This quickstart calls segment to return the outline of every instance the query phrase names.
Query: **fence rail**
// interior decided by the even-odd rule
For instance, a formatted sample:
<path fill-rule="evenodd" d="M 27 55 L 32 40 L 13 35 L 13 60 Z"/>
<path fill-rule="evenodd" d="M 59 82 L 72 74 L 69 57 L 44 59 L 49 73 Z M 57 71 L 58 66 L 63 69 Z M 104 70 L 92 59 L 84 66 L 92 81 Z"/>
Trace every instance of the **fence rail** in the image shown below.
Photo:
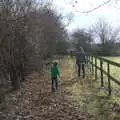
<path fill-rule="evenodd" d="M 117 63 L 102 57 L 90 55 L 87 55 L 87 61 L 89 65 L 90 63 L 90 71 L 95 75 L 95 79 L 97 79 L 98 73 L 98 69 L 100 72 L 101 86 L 104 86 L 104 79 L 103 75 L 105 74 L 107 76 L 108 84 L 108 90 L 110 96 L 112 91 L 111 84 L 111 80 L 115 83 L 120 86 L 120 80 L 115 78 L 115 77 L 111 75 L 110 70 L 110 65 L 112 65 L 116 67 L 120 68 L 120 63 Z M 105 71 L 103 67 L 103 63 L 107 63 L 107 71 Z M 100 65 L 98 67 L 98 59 L 100 61 Z"/>

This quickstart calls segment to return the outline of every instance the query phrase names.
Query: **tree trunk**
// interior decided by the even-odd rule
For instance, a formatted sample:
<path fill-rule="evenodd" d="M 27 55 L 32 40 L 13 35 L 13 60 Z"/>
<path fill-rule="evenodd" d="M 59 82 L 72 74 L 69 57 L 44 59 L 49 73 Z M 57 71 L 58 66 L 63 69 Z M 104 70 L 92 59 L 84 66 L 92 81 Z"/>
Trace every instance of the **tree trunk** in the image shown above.
<path fill-rule="evenodd" d="M 10 73 L 10 79 L 12 83 L 13 89 L 19 89 L 20 87 L 20 80 L 17 75 L 17 72 L 14 66 L 12 65 L 11 64 Z"/>

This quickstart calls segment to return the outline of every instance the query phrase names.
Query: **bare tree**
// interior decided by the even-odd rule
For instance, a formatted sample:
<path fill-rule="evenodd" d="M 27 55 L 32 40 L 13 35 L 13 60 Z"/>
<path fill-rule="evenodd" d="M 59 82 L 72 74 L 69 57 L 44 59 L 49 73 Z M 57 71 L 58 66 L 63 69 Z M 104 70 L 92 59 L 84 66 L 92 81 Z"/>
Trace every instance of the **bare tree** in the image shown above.
<path fill-rule="evenodd" d="M 0 65 L 1 65 L 0 72 L 0 73 L 5 75 L 3 76 L 8 78 L 5 79 L 10 79 L 12 85 L 15 89 L 20 87 L 20 83 L 24 80 L 24 73 L 26 65 L 30 64 L 35 67 L 37 68 L 41 68 L 43 59 L 50 57 L 58 53 L 57 49 L 59 45 L 59 43 L 63 45 L 65 40 L 66 35 L 65 37 L 66 32 L 62 23 L 62 20 L 59 14 L 54 11 L 56 10 L 51 9 L 51 7 L 37 4 L 37 2 L 32 0 L 4 0 L 0 1 L 0 30 L 1 34 L 0 35 L 0 60 L 1 58 Z M 59 51 L 64 48 L 59 47 Z"/>
<path fill-rule="evenodd" d="M 114 45 L 119 39 L 119 31 L 120 33 L 119 29 L 116 28 L 115 30 L 112 26 L 113 25 L 111 25 L 106 21 L 103 19 L 99 19 L 96 23 L 96 24 L 92 26 L 92 28 L 93 32 L 96 37 L 97 39 L 98 37 L 98 43 L 99 41 L 101 45 L 100 47 L 101 49 L 100 50 L 101 54 L 106 55 L 110 55 L 111 51 L 114 46 Z"/>
<path fill-rule="evenodd" d="M 93 41 L 91 33 L 90 33 L 87 31 L 83 29 L 76 29 L 73 33 L 72 35 L 73 43 L 74 44 L 76 49 L 78 49 L 81 45 L 85 50 L 86 52 L 90 52 L 91 50 L 91 44 Z"/>

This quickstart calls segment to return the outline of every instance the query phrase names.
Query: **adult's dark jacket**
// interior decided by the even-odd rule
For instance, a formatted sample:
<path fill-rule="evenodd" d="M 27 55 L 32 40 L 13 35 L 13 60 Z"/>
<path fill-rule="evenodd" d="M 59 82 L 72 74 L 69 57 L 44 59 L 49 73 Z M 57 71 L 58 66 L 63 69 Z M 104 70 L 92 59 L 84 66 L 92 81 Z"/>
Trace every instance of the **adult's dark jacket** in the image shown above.
<path fill-rule="evenodd" d="M 85 64 L 86 62 L 86 58 L 85 53 L 77 52 L 76 55 L 76 64 Z"/>

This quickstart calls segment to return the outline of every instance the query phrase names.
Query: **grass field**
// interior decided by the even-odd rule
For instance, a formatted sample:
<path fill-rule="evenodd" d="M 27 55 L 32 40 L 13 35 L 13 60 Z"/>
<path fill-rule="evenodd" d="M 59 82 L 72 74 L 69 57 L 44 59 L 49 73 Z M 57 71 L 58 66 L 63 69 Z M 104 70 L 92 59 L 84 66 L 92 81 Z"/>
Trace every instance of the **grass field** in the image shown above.
<path fill-rule="evenodd" d="M 108 77 L 104 76 L 104 87 L 101 87 L 100 78 L 100 74 L 98 71 L 98 79 L 96 80 L 94 79 L 94 75 L 92 75 L 86 68 L 86 79 L 82 79 L 80 78 L 79 82 L 76 83 L 71 85 L 68 89 L 71 92 L 70 97 L 72 99 L 78 104 L 79 104 L 82 111 L 91 115 L 91 119 L 90 117 L 89 120 L 120 120 L 120 115 L 119 113 L 115 111 L 116 107 L 120 102 L 120 86 L 111 81 L 112 92 L 112 96 L 110 97 L 108 96 L 108 92 L 106 88 L 107 88 L 107 78 Z M 111 73 L 113 76 L 119 80 L 120 76 L 120 68 L 117 68 L 113 66 L 110 66 Z M 109 59 L 116 62 L 120 62 L 120 57 L 113 57 L 115 58 L 110 57 L 106 59 Z M 69 68 L 70 66 L 76 67 L 74 66 L 73 65 L 73 61 L 71 59 L 71 65 L 70 62 L 69 60 Z M 106 71 L 107 66 L 108 65 L 104 63 L 103 66 Z M 69 70 L 73 70 L 73 69 L 69 69 Z M 75 78 L 76 80 L 76 77 L 72 77 Z"/>
<path fill-rule="evenodd" d="M 110 75 L 111 75 L 118 80 L 120 80 L 120 68 L 110 64 Z M 120 57 L 103 57 L 114 62 L 119 63 L 120 63 Z M 104 71 L 108 72 L 106 71 L 108 71 L 107 68 L 107 62 L 103 62 L 103 67 Z M 97 66 L 100 67 L 100 60 L 97 60 Z M 104 75 L 104 78 L 106 78 L 106 75 Z M 100 73 L 98 72 L 99 77 L 100 75 Z M 95 59 L 94 62 L 95 64 Z M 99 71 L 99 70 L 98 69 L 98 71 Z M 114 85 L 114 82 L 113 83 Z"/>
<path fill-rule="evenodd" d="M 112 66 L 114 65 L 110 65 L 111 76 L 112 75 L 113 76 L 120 81 L 120 68 L 118 67 Z M 110 60 L 115 62 L 120 63 L 120 57 L 109 57 L 106 59 L 110 59 Z"/>
<path fill-rule="evenodd" d="M 115 62 L 120 63 L 120 57 L 104 57 Z"/>
<path fill-rule="evenodd" d="M 115 78 L 119 81 L 120 81 L 120 68 L 113 65 L 110 65 L 110 75 Z M 120 86 L 118 84 L 111 80 L 111 84 L 112 94 L 113 95 L 120 97 L 120 91 L 119 93 L 120 89 Z M 120 63 L 120 57 L 105 57 L 105 58 L 110 60 L 114 62 Z M 106 75 L 104 73 L 104 80 L 103 78 L 104 84 L 104 86 L 107 90 L 108 88 L 108 79 Z M 105 62 L 103 62 L 103 68 L 107 73 L 107 63 Z M 101 75 L 99 69 L 98 72 L 98 81 L 101 82 Z M 100 68 L 100 62 L 98 59 L 97 64 Z"/>

